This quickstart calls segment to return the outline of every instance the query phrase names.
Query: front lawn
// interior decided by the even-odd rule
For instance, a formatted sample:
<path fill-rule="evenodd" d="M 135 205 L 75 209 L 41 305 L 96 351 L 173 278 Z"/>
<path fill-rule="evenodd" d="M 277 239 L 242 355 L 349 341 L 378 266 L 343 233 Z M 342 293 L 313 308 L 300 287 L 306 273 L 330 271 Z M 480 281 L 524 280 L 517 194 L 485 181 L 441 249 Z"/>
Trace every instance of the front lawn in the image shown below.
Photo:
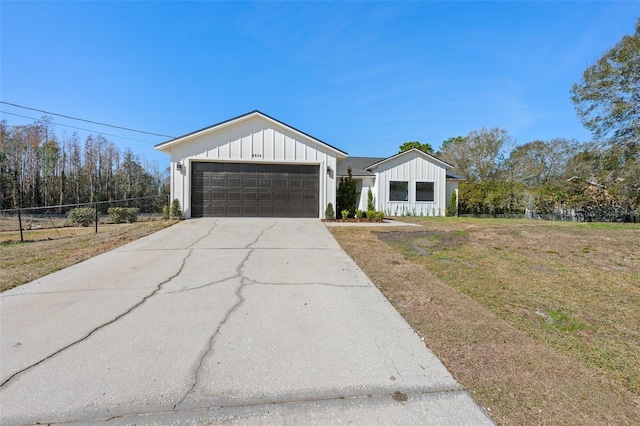
<path fill-rule="evenodd" d="M 640 424 L 640 226 L 629 224 L 597 224 L 461 218 L 401 218 L 423 226 L 408 228 L 330 228 L 343 247 L 376 284 L 456 377 L 500 424 Z"/>

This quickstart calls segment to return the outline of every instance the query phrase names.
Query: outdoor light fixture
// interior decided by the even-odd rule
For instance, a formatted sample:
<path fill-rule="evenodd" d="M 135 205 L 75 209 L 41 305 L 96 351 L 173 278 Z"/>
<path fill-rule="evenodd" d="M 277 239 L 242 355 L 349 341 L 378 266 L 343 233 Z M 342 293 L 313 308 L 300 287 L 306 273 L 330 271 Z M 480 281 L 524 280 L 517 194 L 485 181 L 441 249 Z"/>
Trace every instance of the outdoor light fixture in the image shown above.
<path fill-rule="evenodd" d="M 331 173 L 331 167 L 329 166 L 327 166 L 327 174 L 330 175 Z"/>
<path fill-rule="evenodd" d="M 177 164 L 176 162 L 176 168 L 177 170 L 181 170 L 182 169 L 182 165 L 179 161 Z"/>

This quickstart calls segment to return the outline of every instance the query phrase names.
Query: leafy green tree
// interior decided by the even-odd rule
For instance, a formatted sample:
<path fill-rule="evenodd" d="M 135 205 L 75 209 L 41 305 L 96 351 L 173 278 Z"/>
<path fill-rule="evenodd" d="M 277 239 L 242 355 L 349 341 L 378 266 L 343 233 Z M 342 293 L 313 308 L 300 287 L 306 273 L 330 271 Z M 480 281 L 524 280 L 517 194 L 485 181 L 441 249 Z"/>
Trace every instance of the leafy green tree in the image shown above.
<path fill-rule="evenodd" d="M 598 140 L 612 135 L 618 142 L 637 146 L 640 139 L 640 17 L 636 24 L 635 34 L 624 36 L 620 41 L 593 64 L 584 71 L 582 80 L 571 87 L 571 98 L 575 105 L 578 115 L 584 124 L 594 135 Z"/>
<path fill-rule="evenodd" d="M 421 143 L 417 141 L 409 141 L 411 142 L 406 142 L 399 146 L 399 153 L 401 153 L 409 150 L 415 148 L 429 154 L 433 154 L 434 150 L 433 149 L 429 143 Z"/>
<path fill-rule="evenodd" d="M 487 214 L 491 215 L 506 214 L 521 214 L 525 212 L 527 195 L 525 186 L 521 183 L 490 179 L 479 182 L 461 182 L 459 192 L 460 199 L 459 208 L 460 213 L 465 214 Z"/>
<path fill-rule="evenodd" d="M 356 188 L 357 182 L 352 176 L 352 170 L 350 166 L 348 169 L 348 176 L 340 178 L 336 196 L 336 211 L 341 212 L 345 210 L 349 211 L 350 215 L 355 215 L 356 207 L 359 195 Z"/>

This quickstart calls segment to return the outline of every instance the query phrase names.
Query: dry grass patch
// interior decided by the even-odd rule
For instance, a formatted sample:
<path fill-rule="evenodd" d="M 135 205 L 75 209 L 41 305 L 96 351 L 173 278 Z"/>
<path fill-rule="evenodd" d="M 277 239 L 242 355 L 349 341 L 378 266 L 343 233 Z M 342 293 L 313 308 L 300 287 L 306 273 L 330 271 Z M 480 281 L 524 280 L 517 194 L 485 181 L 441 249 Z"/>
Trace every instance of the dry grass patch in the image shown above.
<path fill-rule="evenodd" d="M 416 330 L 454 375 L 490 413 L 497 422 L 503 424 L 640 424 L 640 398 L 638 386 L 640 366 L 640 283 L 638 279 L 640 264 L 640 226 L 591 226 L 586 224 L 462 219 L 414 219 L 424 228 L 330 228 L 333 234 L 344 248 Z"/>
<path fill-rule="evenodd" d="M 90 258 L 123 245 L 176 223 L 176 220 L 158 220 L 128 224 L 108 225 L 101 225 L 98 233 L 87 233 L 85 228 L 76 234 L 69 232 L 65 237 L 52 240 L 39 241 L 20 243 L 0 243 L 0 291 L 4 291 Z"/>

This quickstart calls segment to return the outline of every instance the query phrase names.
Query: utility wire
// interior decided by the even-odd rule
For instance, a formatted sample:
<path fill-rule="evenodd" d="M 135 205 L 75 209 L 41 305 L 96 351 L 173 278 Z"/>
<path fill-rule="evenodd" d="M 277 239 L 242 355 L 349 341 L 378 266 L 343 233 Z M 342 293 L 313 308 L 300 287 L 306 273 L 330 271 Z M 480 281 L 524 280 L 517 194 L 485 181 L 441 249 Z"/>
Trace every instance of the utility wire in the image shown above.
<path fill-rule="evenodd" d="M 67 127 L 80 130 L 86 131 L 103 135 L 111 136 L 123 139 L 140 142 L 152 145 L 156 145 L 154 143 L 137 139 L 131 138 L 113 134 L 102 132 L 97 132 L 93 130 L 78 127 L 54 122 L 53 125 Z M 35 120 L 39 120 L 36 118 L 27 116 L 9 112 L 3 111 L 0 110 L 0 114 L 6 114 L 15 116 Z"/>
<path fill-rule="evenodd" d="M 169 138 L 175 138 L 172 136 L 144 131 L 103 123 L 89 120 L 46 111 L 34 108 L 16 104 L 3 101 L 0 101 L 0 103 L 16 107 L 39 112 L 52 115 L 66 118 L 79 121 L 87 122 L 93 124 L 105 126 L 119 129 L 134 132 L 140 133 Z"/>

